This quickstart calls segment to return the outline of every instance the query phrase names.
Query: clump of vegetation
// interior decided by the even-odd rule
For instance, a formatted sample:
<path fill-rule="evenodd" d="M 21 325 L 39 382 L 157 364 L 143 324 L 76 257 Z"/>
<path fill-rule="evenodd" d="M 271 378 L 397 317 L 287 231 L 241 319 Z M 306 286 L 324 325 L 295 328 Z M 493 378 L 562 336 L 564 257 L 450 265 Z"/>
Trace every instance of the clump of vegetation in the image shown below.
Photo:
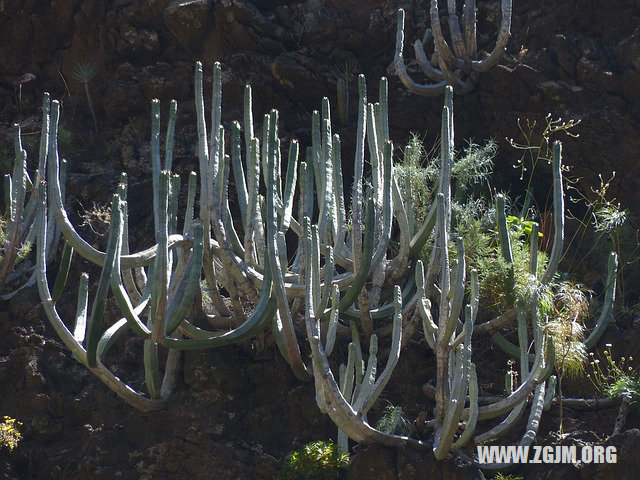
<path fill-rule="evenodd" d="M 108 232 L 111 219 L 111 214 L 109 205 L 98 205 L 95 202 L 90 209 L 84 209 L 84 213 L 81 215 L 82 221 L 79 226 L 88 226 L 92 232 L 101 237 L 104 237 Z"/>
<path fill-rule="evenodd" d="M 89 83 L 95 76 L 97 72 L 94 64 L 90 61 L 82 61 L 74 64 L 72 76 L 79 83 L 83 84 L 86 98 L 93 121 L 96 134 L 98 131 L 98 126 L 92 99 L 89 88 Z"/>
<path fill-rule="evenodd" d="M 524 477 L 513 474 L 505 474 L 498 472 L 493 479 L 494 480 L 524 480 Z"/>
<path fill-rule="evenodd" d="M 404 435 L 408 435 L 413 429 L 412 423 L 408 420 L 402 408 L 391 405 L 388 405 L 384 410 L 382 415 L 375 425 L 376 430 L 380 431 L 387 434 Z"/>
<path fill-rule="evenodd" d="M 618 361 L 614 360 L 611 351 L 611 344 L 607 344 L 604 353 L 604 365 L 602 365 L 599 359 L 595 358 L 593 352 L 589 354 L 591 358 L 590 365 L 593 373 L 587 375 L 594 386 L 599 392 L 609 398 L 614 399 L 624 395 L 629 395 L 631 398 L 631 403 L 636 403 L 640 396 L 640 373 L 637 368 L 634 368 L 629 364 L 633 361 L 633 357 L 623 357 Z"/>
<path fill-rule="evenodd" d="M 0 425 L 0 450 L 6 448 L 11 451 L 16 448 L 22 437 L 19 428 L 22 424 L 22 423 L 8 416 L 4 416 L 4 421 Z"/>
<path fill-rule="evenodd" d="M 4 256 L 5 247 L 7 238 L 6 237 L 6 220 L 0 216 L 0 263 Z M 31 251 L 32 243 L 31 241 L 27 241 L 20 247 L 17 253 L 15 265 L 19 264 L 28 256 Z"/>
<path fill-rule="evenodd" d="M 315 441 L 307 444 L 290 454 L 286 459 L 282 470 L 279 476 L 280 480 L 334 480 L 339 478 L 340 471 L 348 466 L 349 460 L 349 455 L 341 452 L 336 444 L 331 441 Z"/>

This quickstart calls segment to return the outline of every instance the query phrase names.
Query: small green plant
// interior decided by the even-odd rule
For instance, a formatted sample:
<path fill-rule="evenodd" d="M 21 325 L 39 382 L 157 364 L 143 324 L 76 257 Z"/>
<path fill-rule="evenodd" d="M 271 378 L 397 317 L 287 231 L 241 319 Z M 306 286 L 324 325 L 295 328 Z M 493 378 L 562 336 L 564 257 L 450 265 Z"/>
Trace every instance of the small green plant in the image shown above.
<path fill-rule="evenodd" d="M 411 431 L 413 427 L 411 422 L 407 418 L 402 408 L 391 405 L 389 405 L 384 410 L 382 415 L 375 425 L 375 428 L 380 431 L 387 434 L 402 435 L 408 435 Z"/>
<path fill-rule="evenodd" d="M 6 448 L 11 451 L 16 448 L 22 437 L 19 428 L 22 424 L 22 423 L 8 416 L 4 416 L 4 421 L 0 425 L 0 450 Z"/>
<path fill-rule="evenodd" d="M 623 357 L 618 361 L 614 360 L 611 351 L 611 344 L 607 344 L 604 353 L 604 365 L 602 365 L 599 359 L 595 358 L 593 352 L 589 354 L 591 358 L 590 365 L 593 373 L 587 375 L 594 386 L 599 392 L 609 398 L 614 399 L 620 397 L 622 394 L 631 396 L 631 404 L 636 403 L 640 396 L 640 375 L 638 368 L 634 368 L 629 364 L 633 361 L 633 357 L 628 358 Z"/>
<path fill-rule="evenodd" d="M 524 480 L 524 477 L 517 475 L 513 474 L 509 474 L 497 473 L 495 477 L 493 477 L 493 480 Z"/>
<path fill-rule="evenodd" d="M 290 454 L 286 459 L 284 463 L 284 467 L 279 476 L 280 480 L 333 480 L 339 478 L 340 470 L 346 468 L 349 462 L 349 455 L 341 452 L 336 444 L 331 441 L 316 441 L 307 444 Z"/>
<path fill-rule="evenodd" d="M 98 131 L 98 127 L 92 99 L 89 88 L 89 83 L 95 76 L 97 72 L 94 64 L 89 61 L 82 61 L 74 64 L 72 76 L 76 81 L 83 84 L 86 98 L 94 124 L 96 134 Z"/>
<path fill-rule="evenodd" d="M 4 256 L 5 245 L 7 240 L 6 235 L 6 220 L 0 216 L 0 263 Z M 16 258 L 15 265 L 19 264 L 27 257 L 31 250 L 32 242 L 27 241 L 20 247 L 17 253 Z"/>

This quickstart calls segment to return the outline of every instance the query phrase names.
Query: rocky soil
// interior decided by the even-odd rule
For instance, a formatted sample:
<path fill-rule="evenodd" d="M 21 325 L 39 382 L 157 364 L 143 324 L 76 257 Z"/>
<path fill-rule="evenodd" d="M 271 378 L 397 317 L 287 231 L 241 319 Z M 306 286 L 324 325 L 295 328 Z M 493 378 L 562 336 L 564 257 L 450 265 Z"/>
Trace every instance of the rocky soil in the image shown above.
<path fill-rule="evenodd" d="M 276 107 L 280 111 L 283 136 L 308 144 L 311 113 L 327 95 L 335 105 L 336 80 L 343 75 L 351 79 L 351 112 L 355 112 L 357 74 L 365 73 L 373 99 L 378 77 L 389 74 L 391 138 L 400 146 L 416 131 L 428 146 L 437 143 L 442 98 L 419 98 L 407 93 L 389 69 L 393 58 L 397 7 L 407 9 L 407 39 L 423 35 L 425 19 L 422 0 L 310 0 L 306 2 L 255 0 L 63 0 L 0 0 L 0 168 L 5 174 L 12 149 L 9 124 L 19 120 L 28 139 L 38 132 L 42 92 L 47 91 L 64 103 L 62 123 L 69 134 L 62 150 L 70 165 L 68 201 L 77 225 L 83 212 L 106 204 L 122 170 L 130 174 L 133 248 L 143 247 L 152 231 L 146 203 L 150 190 L 149 101 L 160 97 L 165 118 L 169 98 L 179 100 L 175 167 L 183 176 L 196 167 L 193 77 L 194 61 L 202 60 L 208 72 L 214 60 L 223 63 L 223 123 L 227 124 L 241 116 L 243 84 L 253 84 L 255 118 Z M 73 360 L 46 321 L 35 290 L 27 290 L 0 306 L 0 412 L 22 420 L 24 439 L 14 452 L 0 451 L 0 478 L 15 479 L 183 479 L 273 479 L 286 453 L 310 440 L 333 438 L 336 428 L 316 409 L 312 385 L 298 383 L 268 338 L 218 351 L 186 354 L 182 378 L 167 411 L 144 415 L 131 410 Z M 546 0 L 538 2 L 514 1 L 512 37 L 500 66 L 483 75 L 475 91 L 455 98 L 456 147 L 463 148 L 465 138 L 479 143 L 490 137 L 498 142 L 496 187 L 518 193 L 523 187 L 512 164 L 520 155 L 505 139 L 521 139 L 517 119 L 543 122 L 546 117 L 580 120 L 577 138 L 564 136 L 564 159 L 584 192 L 617 172 L 608 192 L 638 216 L 640 212 L 640 181 L 637 164 L 640 141 L 640 5 L 637 0 Z M 483 472 L 450 461 L 439 463 L 409 450 L 357 448 L 348 476 L 356 479 L 483 478 Z M 555 478 L 580 479 L 635 478 L 640 438 L 638 416 L 631 412 L 625 432 L 606 441 L 620 446 L 617 466 L 531 466 L 519 472 L 529 479 Z M 565 438 L 556 437 L 559 410 L 556 406 L 544 416 L 540 444 L 602 441 L 613 427 L 616 411 L 578 412 L 565 409 Z M 391 399 L 406 394 L 404 380 L 425 380 L 434 361 L 417 342 L 401 358 L 403 373 L 389 387 Z M 479 46 L 490 50 L 499 20 L 499 1 L 478 1 Z M 636 319 L 628 315 L 606 337 L 624 354 L 639 355 Z M 140 343 L 132 339 L 118 348 L 121 376 L 141 383 Z M 335 131 L 342 137 L 344 164 L 354 149 L 355 115 Z M 591 260 L 579 272 L 593 284 L 605 269 L 603 261 Z M 536 182 L 539 202 L 544 206 L 550 182 L 544 165 Z M 82 227 L 82 233 L 101 243 L 99 225 Z M 427 409 L 428 401 L 417 396 L 411 415 Z M 572 257 L 581 259 L 591 246 L 573 246 Z M 629 280 L 638 275 L 636 264 L 625 267 Z M 85 88 L 78 70 L 90 66 Z M 87 269 L 97 278 L 89 266 L 78 261 L 74 274 Z M 33 160 L 36 147 L 27 145 Z M 638 299 L 632 287 L 628 298 Z"/>

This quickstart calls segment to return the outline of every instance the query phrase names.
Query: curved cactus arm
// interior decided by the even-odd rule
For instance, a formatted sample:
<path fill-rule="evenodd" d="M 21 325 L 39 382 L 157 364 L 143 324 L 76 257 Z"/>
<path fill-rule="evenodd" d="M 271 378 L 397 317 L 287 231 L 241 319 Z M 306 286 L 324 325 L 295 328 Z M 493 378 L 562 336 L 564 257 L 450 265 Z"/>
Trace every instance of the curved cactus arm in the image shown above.
<path fill-rule="evenodd" d="M 122 318 L 109 327 L 103 334 L 98 342 L 97 351 L 97 358 L 101 361 L 111 348 L 123 334 L 129 330 L 129 324 L 126 318 Z"/>
<path fill-rule="evenodd" d="M 497 425 L 487 431 L 477 435 L 473 439 L 474 444 L 483 444 L 496 439 L 510 431 L 517 423 L 521 419 L 527 405 L 526 399 L 522 400 L 513 407 L 505 419 L 504 419 Z"/>
<path fill-rule="evenodd" d="M 182 322 L 192 305 L 197 292 L 200 287 L 200 277 L 203 254 L 203 227 L 200 223 L 194 226 L 194 242 L 192 255 L 185 269 L 185 272 L 177 288 L 177 293 L 170 301 L 167 309 L 165 333 L 171 333 Z"/>
<path fill-rule="evenodd" d="M 185 319 L 177 329 L 182 333 L 195 338 L 182 339 L 173 337 L 165 337 L 162 341 L 163 346 L 170 349 L 191 350 L 210 348 L 215 348 L 236 343 L 252 337 L 271 323 L 277 309 L 276 298 L 271 295 L 272 281 L 270 268 L 265 264 L 265 274 L 260 298 L 253 311 L 241 325 L 230 331 L 224 332 L 209 332 L 193 326 Z"/>
<path fill-rule="evenodd" d="M 428 212 L 424 222 L 419 231 L 415 234 L 411 240 L 409 254 L 410 258 L 413 258 L 419 255 L 435 227 L 437 218 L 437 202 L 434 202 Z"/>
<path fill-rule="evenodd" d="M 499 32 L 495 47 L 488 57 L 480 61 L 471 61 L 471 67 L 474 71 L 481 72 L 486 72 L 498 63 L 505 49 L 511 34 L 510 32 L 512 9 L 512 0 L 502 0 L 501 6 L 502 18 Z"/>
<path fill-rule="evenodd" d="M 60 182 L 60 171 L 57 147 L 57 126 L 59 115 L 59 101 L 52 100 L 50 145 L 48 151 L 48 185 L 53 185 L 51 203 L 51 207 L 54 211 L 58 223 L 65 238 L 79 255 L 97 265 L 102 267 L 105 261 L 106 253 L 96 249 L 83 239 L 76 231 L 69 219 L 63 203 Z M 153 263 L 156 253 L 156 245 L 148 249 L 132 254 L 122 256 L 121 268 L 137 268 Z M 182 246 L 185 241 L 182 235 L 171 235 L 168 240 L 170 249 Z"/>
<path fill-rule="evenodd" d="M 533 391 L 536 385 L 548 376 L 553 366 L 555 354 L 552 342 L 547 339 L 545 354 L 541 355 L 536 354 L 536 359 L 530 371 L 529 375 L 525 378 L 517 389 L 507 397 L 491 404 L 480 407 L 478 413 L 478 420 L 483 420 L 497 417 L 510 411 Z M 468 408 L 463 411 L 462 419 L 468 418 L 469 412 Z"/>
<path fill-rule="evenodd" d="M 384 369 L 372 387 L 367 392 L 361 392 L 361 396 L 356 403 L 356 409 L 364 414 L 368 412 L 390 379 L 391 375 L 399 360 L 402 334 L 402 301 L 400 287 L 396 285 L 394 291 L 394 299 L 395 313 L 393 323 L 393 330 L 391 344 L 391 349 Z"/>
<path fill-rule="evenodd" d="M 316 381 L 317 395 L 321 395 L 324 409 L 338 427 L 353 441 L 366 444 L 377 444 L 394 447 L 407 444 L 421 449 L 428 448 L 424 442 L 406 437 L 385 434 L 374 429 L 364 420 L 362 415 L 355 411 L 340 390 L 332 372 L 320 340 L 320 332 L 318 322 L 313 315 L 310 299 L 307 297 L 305 320 L 307 335 L 311 348 L 314 373 L 314 377 Z M 309 227 L 305 231 L 310 232 Z"/>
<path fill-rule="evenodd" d="M 145 382 L 148 392 L 152 399 L 161 399 L 161 384 L 159 368 L 158 351 L 158 344 L 151 340 L 145 340 L 143 344 L 143 362 L 145 374 Z M 149 324 L 150 328 L 153 325 Z"/>
<path fill-rule="evenodd" d="M 541 280 L 542 285 L 549 283 L 555 274 L 562 255 L 564 239 L 564 219 L 565 221 L 563 184 L 561 159 L 562 147 L 560 142 L 556 141 L 553 145 L 552 153 L 553 175 L 554 213 L 554 237 L 553 244 L 546 270 Z"/>
<path fill-rule="evenodd" d="M 521 373 L 523 377 L 529 372 L 528 365 L 534 361 L 534 354 L 528 354 L 528 345 L 526 321 L 526 310 L 524 301 L 520 300 L 517 303 L 518 346 L 515 345 L 498 332 L 492 332 L 491 335 L 494 342 L 502 351 L 516 359 L 520 359 Z"/>
<path fill-rule="evenodd" d="M 443 93 L 447 84 L 445 80 L 441 80 L 434 84 L 418 84 L 411 78 L 407 70 L 403 56 L 404 38 L 404 18 L 405 14 L 403 9 L 399 9 L 398 14 L 396 38 L 396 48 L 394 60 L 394 64 L 395 70 L 402 83 L 410 92 L 423 96 L 437 96 Z M 431 66 L 430 61 L 423 64 L 430 71 L 436 72 L 437 70 Z M 423 63 L 419 57 L 419 61 L 422 66 Z M 430 75 L 428 76 L 434 80 L 436 79 Z M 422 60 L 426 60 L 426 56 Z"/>
<path fill-rule="evenodd" d="M 65 242 L 60 263 L 59 269 L 54 282 L 54 286 L 52 294 L 52 300 L 56 303 L 62 294 L 67 281 L 72 258 L 73 258 L 73 248 L 69 244 Z"/>
<path fill-rule="evenodd" d="M 397 219 L 400 232 L 399 237 L 399 249 L 398 253 L 393 259 L 388 262 L 386 273 L 392 282 L 397 281 L 406 274 L 409 261 L 410 246 L 411 236 L 413 232 L 397 180 L 395 174 L 392 179 L 392 199 L 395 218 Z"/>
<path fill-rule="evenodd" d="M 236 190 L 243 226 L 246 230 L 246 224 L 248 220 L 247 215 L 248 196 L 244 170 L 241 158 L 241 128 L 239 122 L 235 121 L 232 123 L 231 134 L 231 160 Z"/>
<path fill-rule="evenodd" d="M 543 410 L 545 394 L 545 383 L 543 382 L 536 386 L 530 413 L 528 418 L 526 430 L 519 443 L 520 446 L 530 446 L 535 439 L 539 426 L 540 418 Z M 510 414 L 502 423 L 485 433 L 474 438 L 474 440 L 477 444 L 486 443 L 503 435 L 512 428 L 522 415 L 527 402 L 523 400 Z M 495 463 L 493 464 L 481 464 L 481 468 L 493 470 L 503 469 L 509 466 L 509 463 Z"/>
<path fill-rule="evenodd" d="M 36 276 L 38 288 L 44 310 L 52 326 L 63 342 L 71 351 L 73 355 L 78 361 L 86 366 L 112 390 L 121 398 L 136 409 L 146 412 L 162 408 L 165 403 L 146 398 L 116 377 L 98 360 L 96 367 L 89 367 L 85 350 L 68 329 L 58 314 L 52 301 L 47 280 L 46 267 L 46 252 L 45 243 L 47 226 L 46 215 L 46 187 L 42 182 L 38 187 L 40 203 L 37 216 L 38 234 L 36 264 Z M 81 278 L 81 287 L 79 303 L 87 297 L 83 286 L 87 282 Z M 76 332 L 80 338 L 80 328 L 76 328 Z M 86 299 L 84 303 L 85 311 L 84 318 L 86 318 Z"/>
<path fill-rule="evenodd" d="M 420 259 L 417 263 L 416 272 L 416 279 L 418 302 L 418 310 L 422 320 L 423 330 L 425 338 L 432 351 L 436 352 L 436 337 L 438 329 L 433 320 L 431 312 L 431 301 L 425 297 L 424 278 L 424 272 L 422 262 Z"/>
<path fill-rule="evenodd" d="M 427 56 L 424 49 L 424 43 L 420 39 L 416 39 L 414 43 L 414 51 L 416 58 L 418 61 L 418 65 L 422 71 L 427 77 L 436 82 L 442 82 L 444 78 L 443 72 L 439 69 L 433 66 Z"/>
<path fill-rule="evenodd" d="M 527 424 L 527 428 L 520 442 L 520 445 L 532 445 L 535 439 L 539 428 L 540 420 L 543 410 L 545 402 L 545 395 L 546 387 L 545 382 L 542 382 L 537 385 L 534 393 L 533 400 Z"/>
<path fill-rule="evenodd" d="M 222 161 L 220 162 L 221 180 L 222 189 L 221 194 L 221 205 L 222 221 L 225 227 L 231 248 L 236 255 L 241 258 L 245 257 L 244 247 L 235 228 L 233 221 L 233 216 L 230 209 L 228 192 L 229 178 L 229 170 L 230 159 L 229 155 L 224 155 Z"/>
<path fill-rule="evenodd" d="M 286 356 L 297 378 L 304 380 L 308 379 L 310 374 L 301 357 L 299 346 L 293 326 L 293 322 L 291 317 L 285 289 L 283 268 L 281 264 L 276 236 L 278 227 L 275 202 L 277 194 L 276 187 L 277 178 L 276 165 L 277 148 L 276 135 L 277 118 L 272 115 L 269 137 L 270 146 L 267 169 L 268 173 L 267 194 L 267 250 L 268 260 L 273 276 L 273 292 L 277 301 L 281 328 L 278 329 L 283 338 L 286 349 Z"/>
<path fill-rule="evenodd" d="M 134 307 L 122 283 L 118 264 L 116 264 L 111 280 L 111 287 L 118 306 L 125 316 L 126 319 L 129 323 L 130 328 L 138 335 L 147 336 L 151 334 L 151 330 L 145 325 L 139 317 L 140 313 L 136 313 L 140 305 L 144 305 L 146 307 L 148 304 L 148 297 L 144 299 L 141 298 L 141 303 L 136 307 Z"/>
<path fill-rule="evenodd" d="M 503 313 L 496 317 L 490 320 L 476 326 L 475 331 L 476 335 L 483 335 L 492 334 L 497 332 L 505 326 L 510 324 L 514 322 L 517 318 L 517 309 L 513 307 L 507 310 Z"/>
<path fill-rule="evenodd" d="M 468 386 L 469 394 L 469 402 L 470 406 L 469 409 L 470 413 L 463 431 L 456 441 L 452 443 L 451 448 L 453 450 L 460 449 L 466 445 L 472 437 L 477 423 L 478 411 L 478 386 L 476 368 L 475 364 L 471 362 L 469 369 L 469 388 Z"/>
<path fill-rule="evenodd" d="M 595 327 L 585 342 L 585 347 L 588 351 L 596 345 L 604 333 L 612 316 L 613 306 L 615 299 L 617 264 L 617 255 L 615 252 L 611 252 L 608 261 L 608 270 L 606 282 L 606 289 L 604 305 L 601 312 Z"/>
<path fill-rule="evenodd" d="M 370 338 L 369 345 L 369 356 L 366 369 L 362 377 L 358 383 L 354 392 L 352 403 L 354 409 L 360 413 L 366 414 L 366 412 L 362 412 L 363 404 L 369 394 L 372 393 L 376 381 L 377 365 L 377 360 L 378 344 L 377 335 L 373 334 Z"/>
<path fill-rule="evenodd" d="M 122 212 L 120 206 L 120 197 L 116 193 L 112 200 L 110 232 L 107 244 L 105 264 L 102 269 L 95 298 L 92 307 L 91 314 L 87 323 L 87 332 L 85 341 L 87 365 L 94 369 L 97 365 L 97 346 L 100 336 L 100 329 L 104 313 L 105 306 L 116 255 L 116 251 L 120 248 L 123 230 L 122 221 Z"/>

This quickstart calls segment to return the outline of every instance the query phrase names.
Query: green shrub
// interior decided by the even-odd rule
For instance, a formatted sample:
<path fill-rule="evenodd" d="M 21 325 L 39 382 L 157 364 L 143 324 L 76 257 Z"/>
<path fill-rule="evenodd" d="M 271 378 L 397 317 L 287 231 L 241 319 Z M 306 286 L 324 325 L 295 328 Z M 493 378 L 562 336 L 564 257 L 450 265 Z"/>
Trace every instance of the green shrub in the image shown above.
<path fill-rule="evenodd" d="M 282 470 L 279 476 L 280 480 L 333 480 L 339 478 L 340 470 L 348 467 L 349 455 L 341 452 L 336 444 L 331 441 L 316 441 L 307 444 L 290 454 L 286 459 Z"/>

